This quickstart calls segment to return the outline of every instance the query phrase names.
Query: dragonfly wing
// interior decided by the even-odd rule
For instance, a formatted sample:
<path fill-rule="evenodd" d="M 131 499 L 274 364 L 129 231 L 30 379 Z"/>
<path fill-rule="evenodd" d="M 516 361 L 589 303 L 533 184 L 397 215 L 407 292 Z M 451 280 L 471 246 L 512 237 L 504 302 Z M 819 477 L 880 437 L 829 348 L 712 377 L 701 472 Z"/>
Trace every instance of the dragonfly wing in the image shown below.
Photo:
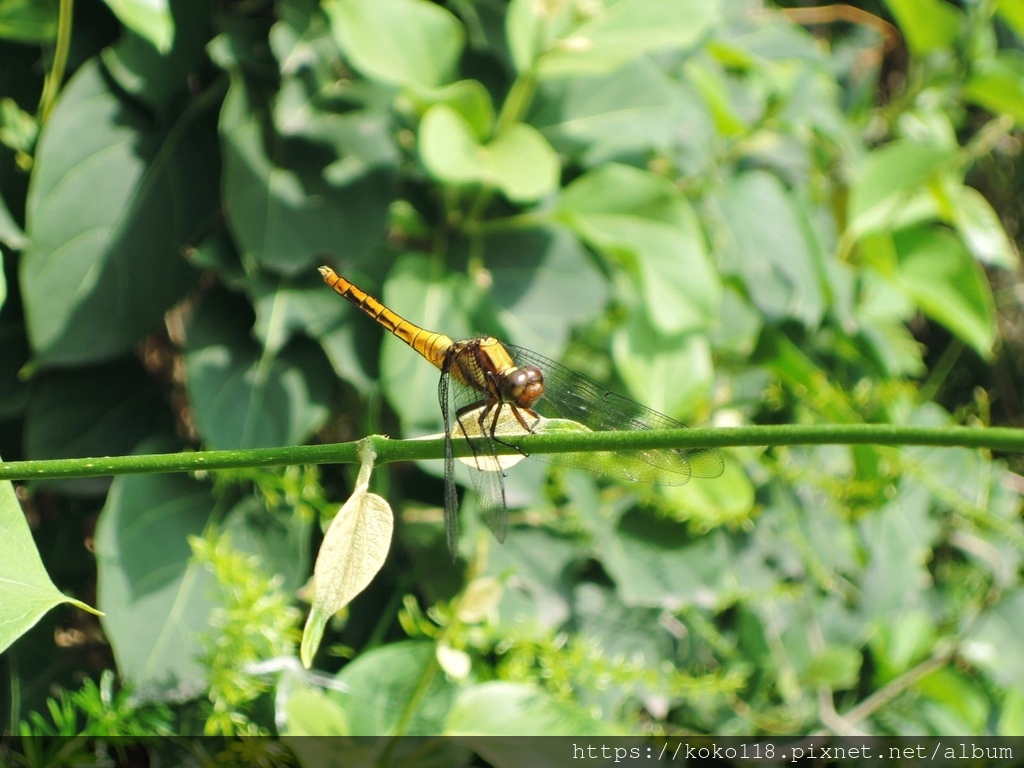
<path fill-rule="evenodd" d="M 495 454 L 495 441 L 490 430 L 491 418 L 500 415 L 500 410 L 488 409 L 486 400 L 481 400 L 482 394 L 455 379 L 451 374 L 452 358 L 446 358 L 439 384 L 439 396 L 445 428 L 445 518 L 449 549 L 453 558 L 457 557 L 458 545 L 458 500 L 455 479 L 454 441 L 471 437 L 472 456 L 464 462 L 470 465 L 470 476 L 487 525 L 499 542 L 504 542 L 507 531 L 507 511 L 505 495 L 503 467 L 515 462 L 500 461 Z"/>
<path fill-rule="evenodd" d="M 455 463 L 452 439 L 451 418 L 454 410 L 450 385 L 451 381 L 449 373 L 450 361 L 446 358 L 443 366 L 438 389 L 438 395 L 443 417 L 444 431 L 444 501 L 445 511 L 444 516 L 448 549 L 454 563 L 458 553 L 458 498 L 454 480 Z"/>
<path fill-rule="evenodd" d="M 473 453 L 467 463 L 470 467 L 470 476 L 487 525 L 499 542 L 504 542 L 507 531 L 507 511 L 503 467 L 511 465 L 496 454 L 496 442 L 492 433 L 492 427 L 500 417 L 502 407 L 500 403 L 489 408 L 486 401 L 481 401 L 479 393 L 454 381 L 451 385 L 455 391 L 454 400 L 458 405 L 453 434 L 464 439 L 471 437 L 470 443 Z"/>
<path fill-rule="evenodd" d="M 495 471 L 471 469 L 470 476 L 477 495 L 478 502 L 483 512 L 485 521 L 495 537 L 501 544 L 505 541 L 507 530 L 507 510 L 505 498 L 504 477 L 502 471 Z"/>
<path fill-rule="evenodd" d="M 505 345 L 518 366 L 536 365 L 544 375 L 544 394 L 533 408 L 541 417 L 573 421 L 592 431 L 662 429 L 676 429 L 686 427 L 682 423 L 629 399 L 608 391 L 592 380 L 535 352 L 512 345 Z M 725 468 L 721 452 L 713 448 L 679 448 L 589 453 L 539 454 L 534 457 L 551 463 L 594 471 L 631 480 L 664 484 L 685 484 L 691 477 L 712 478 L 720 476 Z"/>

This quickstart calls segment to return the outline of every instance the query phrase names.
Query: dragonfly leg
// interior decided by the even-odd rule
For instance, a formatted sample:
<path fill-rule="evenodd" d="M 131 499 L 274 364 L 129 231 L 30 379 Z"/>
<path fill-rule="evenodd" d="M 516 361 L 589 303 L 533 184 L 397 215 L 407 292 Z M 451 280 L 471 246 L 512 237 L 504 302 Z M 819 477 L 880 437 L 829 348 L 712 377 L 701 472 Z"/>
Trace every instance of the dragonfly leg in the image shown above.
<path fill-rule="evenodd" d="M 528 434 L 532 434 L 535 428 L 542 418 L 531 409 L 519 407 L 512 403 L 503 403 L 510 408 L 517 421 Z M 529 457 L 528 453 L 524 451 L 514 444 L 501 439 L 495 432 L 497 424 L 497 417 L 492 425 L 491 437 L 497 442 L 503 445 L 514 449 L 524 456 Z M 528 424 L 522 415 L 523 411 L 536 418 L 532 425 Z"/>
<path fill-rule="evenodd" d="M 479 452 L 475 440 L 469 437 L 469 432 L 466 428 L 464 418 L 467 414 L 473 411 L 480 411 L 480 415 L 476 418 L 478 429 L 480 430 L 479 435 L 482 436 L 489 434 L 485 431 L 485 424 L 488 414 L 494 405 L 494 400 L 481 400 L 460 408 L 456 413 L 456 418 L 462 431 L 463 435 L 467 440 L 473 453 L 474 459 L 479 469 Z"/>
<path fill-rule="evenodd" d="M 481 413 L 479 420 L 479 425 L 482 434 L 489 434 L 492 440 L 503 444 L 507 444 L 495 435 L 503 403 L 499 400 L 492 400 Z M 491 422 L 489 432 L 484 432 L 484 423 L 487 418 L 489 411 L 494 409 L 494 416 Z M 503 469 L 502 474 L 507 476 Z M 498 407 L 494 407 L 496 403 Z"/>
<path fill-rule="evenodd" d="M 517 420 L 523 428 L 532 434 L 537 425 L 541 422 L 541 416 L 531 409 L 527 408 L 520 408 L 514 405 L 511 405 L 514 414 Z M 534 420 L 532 424 L 528 426 L 522 415 L 524 412 L 530 415 Z"/>

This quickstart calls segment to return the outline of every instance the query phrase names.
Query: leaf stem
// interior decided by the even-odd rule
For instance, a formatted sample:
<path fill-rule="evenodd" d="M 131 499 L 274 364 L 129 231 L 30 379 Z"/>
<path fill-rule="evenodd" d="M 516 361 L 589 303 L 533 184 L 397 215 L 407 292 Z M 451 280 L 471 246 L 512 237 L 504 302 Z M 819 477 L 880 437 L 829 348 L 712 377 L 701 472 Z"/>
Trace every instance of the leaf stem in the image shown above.
<path fill-rule="evenodd" d="M 1009 452 L 1024 452 L 1024 429 L 967 427 L 929 427 L 877 424 L 833 424 L 829 425 L 788 425 L 659 430 L 547 433 L 516 438 L 516 446 L 524 453 L 545 453 L 711 447 L 860 444 L 981 448 Z M 256 449 L 203 451 L 111 457 L 19 461 L 0 464 L 0 480 L 61 479 L 128 474 L 202 471 L 245 467 L 358 462 L 358 442 Z M 376 453 L 378 464 L 443 458 L 443 439 L 439 436 L 409 440 L 394 440 L 377 435 L 366 438 Z M 464 441 L 455 441 L 455 454 L 460 457 L 472 455 L 471 445 Z M 497 445 L 498 454 L 515 454 L 516 447 Z"/>
<path fill-rule="evenodd" d="M 73 0 L 60 0 L 56 42 L 53 59 L 50 70 L 45 77 L 38 112 L 41 126 L 47 121 L 63 81 L 69 53 L 72 28 L 72 23 L 74 4 Z"/>

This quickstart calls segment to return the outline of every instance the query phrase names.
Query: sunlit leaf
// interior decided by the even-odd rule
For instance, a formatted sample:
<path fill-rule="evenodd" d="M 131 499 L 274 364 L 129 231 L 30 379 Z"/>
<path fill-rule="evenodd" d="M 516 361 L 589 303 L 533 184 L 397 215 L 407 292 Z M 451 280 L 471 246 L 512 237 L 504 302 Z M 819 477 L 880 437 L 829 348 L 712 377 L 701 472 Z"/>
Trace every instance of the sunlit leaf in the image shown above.
<path fill-rule="evenodd" d="M 2 197 L 0 197 L 0 241 L 12 249 L 19 250 L 23 248 L 28 243 L 23 232 L 14 220 L 6 203 Z M 0 307 L 3 303 L 3 297 L 0 295 Z"/>
<path fill-rule="evenodd" d="M 1024 590 L 1019 587 L 1005 594 L 993 608 L 980 618 L 977 626 L 969 638 L 964 650 L 965 657 L 973 663 L 984 669 L 1004 686 L 1021 688 L 1024 684 Z"/>
<path fill-rule="evenodd" d="M 1012 269 L 1018 264 L 1018 258 L 997 213 L 981 193 L 969 186 L 958 186 L 952 192 L 950 204 L 953 222 L 971 253 L 979 261 L 1006 269 Z"/>
<path fill-rule="evenodd" d="M 175 33 L 174 22 L 168 0 L 104 0 L 122 23 L 147 40 L 162 54 L 170 50 Z"/>
<path fill-rule="evenodd" d="M 609 164 L 583 175 L 564 189 L 556 204 L 555 217 L 595 247 L 612 255 L 627 257 L 627 265 L 636 275 L 645 299 L 644 308 L 659 329 L 668 333 L 704 329 L 717 311 L 721 288 L 703 243 L 703 236 L 691 207 L 671 182 L 650 173 L 622 165 Z"/>
<path fill-rule="evenodd" d="M 323 5 L 331 21 L 331 28 L 344 54 L 356 68 L 368 77 L 397 85 L 413 85 L 431 88 L 450 83 L 463 46 L 464 29 L 452 14 L 439 5 L 421 0 L 332 0 Z"/>
<path fill-rule="evenodd" d="M 939 48 L 946 48 L 952 45 L 966 22 L 962 15 L 953 4 L 944 0 L 886 0 L 886 4 L 894 15 L 911 51 L 917 55 L 925 55 Z"/>
<path fill-rule="evenodd" d="M 924 313 L 945 325 L 984 357 L 990 357 L 996 334 L 994 301 L 989 285 L 977 263 L 968 254 L 959 240 L 947 231 L 932 227 L 919 227 L 897 232 L 893 239 L 898 259 L 898 281 L 914 299 Z"/>
<path fill-rule="evenodd" d="M 535 200 L 554 191 L 558 182 L 559 163 L 554 151 L 537 130 L 523 123 L 516 123 L 503 130 L 487 143 L 480 142 L 472 126 L 458 113 L 446 104 L 438 104 L 428 110 L 422 121 L 420 150 L 425 166 L 439 180 L 454 184 L 485 184 L 497 188 L 512 200 L 522 202 Z"/>
<path fill-rule="evenodd" d="M 713 28 L 718 19 L 718 5 L 698 0 L 620 0 L 602 5 L 584 6 L 581 13 L 573 13 L 571 5 L 565 4 L 561 18 L 551 19 L 551 4 L 531 3 L 534 10 L 533 24 L 517 15 L 513 45 L 518 65 L 527 66 L 534 60 L 540 76 L 547 77 L 613 70 L 644 53 L 668 49 L 679 49 L 694 45 Z M 538 46 L 528 41 L 539 33 L 543 45 L 538 56 L 535 52 Z M 553 34 L 548 30 L 555 21 Z"/>
<path fill-rule="evenodd" d="M 848 214 L 850 231 L 858 236 L 875 231 L 882 231 L 924 219 L 935 217 L 938 213 L 936 204 L 927 189 L 927 184 L 955 161 L 955 150 L 947 147 L 906 142 L 895 142 L 869 153 L 859 171 L 859 176 L 850 193 Z"/>
<path fill-rule="evenodd" d="M 307 668 L 311 666 L 328 620 L 364 590 L 383 565 L 390 547 L 393 530 L 393 513 L 387 501 L 378 495 L 368 492 L 368 484 L 373 465 L 373 453 L 364 448 L 363 462 L 357 482 L 352 494 L 331 522 L 320 548 L 314 569 L 314 595 L 311 610 L 303 634 L 300 653 L 301 660 Z"/>
<path fill-rule="evenodd" d="M 444 720 L 451 707 L 455 689 L 437 666 L 435 643 L 428 641 L 405 641 L 376 647 L 361 654 L 337 675 L 336 681 L 345 687 L 347 691 L 331 691 L 328 695 L 343 708 L 354 736 L 378 736 L 394 734 L 400 723 L 404 725 L 403 736 L 424 735 L 435 736 L 442 731 Z"/>
<path fill-rule="evenodd" d="M 472 736 L 532 736 L 579 735 L 608 733 L 609 724 L 596 721 L 582 709 L 556 700 L 540 688 L 524 683 L 493 681 L 468 688 L 460 693 L 448 717 L 444 731 L 446 735 L 463 737 Z M 490 757 L 491 752 L 503 751 L 507 746 L 491 740 L 492 749 L 480 752 Z M 506 762 L 512 756 L 505 751 L 505 757 L 493 763 L 498 766 L 520 764 Z M 478 749 L 483 745 L 475 744 Z"/>
<path fill-rule="evenodd" d="M 39 43 L 51 41 L 56 36 L 58 17 L 58 3 L 54 0 L 7 0 L 0 4 L 0 39 L 19 41 L 25 43 Z"/>
<path fill-rule="evenodd" d="M 1019 52 L 1007 51 L 1001 53 L 991 61 L 979 63 L 967 82 L 964 93 L 968 99 L 993 112 L 1010 115 L 1018 125 L 1024 124 L 1024 56 Z"/>
<path fill-rule="evenodd" d="M 304 687 L 291 693 L 287 698 L 284 708 L 284 718 L 287 726 L 279 731 L 282 739 L 295 736 L 301 737 L 310 736 L 350 736 L 350 730 L 344 710 L 340 707 L 323 692 L 313 687 Z M 307 738 L 299 741 L 312 741 Z"/>
<path fill-rule="evenodd" d="M 996 0 L 996 12 L 1014 29 L 1018 36 L 1024 37 L 1024 6 L 1016 0 Z"/>
<path fill-rule="evenodd" d="M 805 672 L 807 682 L 815 687 L 824 686 L 834 689 L 845 689 L 853 687 L 857 682 L 862 663 L 861 655 L 856 649 L 844 646 L 829 646 L 816 655 Z"/>
<path fill-rule="evenodd" d="M 63 603 L 69 603 L 84 610 L 99 614 L 96 610 L 78 600 L 68 597 L 59 591 L 49 578 L 12 485 L 8 480 L 0 483 L 0 539 L 3 555 L 0 559 L 0 654 L 37 623 L 42 616 L 52 608 Z"/>

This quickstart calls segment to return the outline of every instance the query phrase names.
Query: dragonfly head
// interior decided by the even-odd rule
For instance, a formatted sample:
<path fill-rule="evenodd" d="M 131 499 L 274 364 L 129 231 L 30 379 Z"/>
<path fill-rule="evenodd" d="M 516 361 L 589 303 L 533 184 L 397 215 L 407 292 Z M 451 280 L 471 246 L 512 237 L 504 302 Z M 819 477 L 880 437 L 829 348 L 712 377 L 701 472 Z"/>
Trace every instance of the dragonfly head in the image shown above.
<path fill-rule="evenodd" d="M 542 396 L 544 389 L 543 376 L 539 368 L 535 366 L 527 366 L 514 369 L 503 376 L 502 389 L 502 396 L 504 400 L 523 408 L 530 408 Z"/>

